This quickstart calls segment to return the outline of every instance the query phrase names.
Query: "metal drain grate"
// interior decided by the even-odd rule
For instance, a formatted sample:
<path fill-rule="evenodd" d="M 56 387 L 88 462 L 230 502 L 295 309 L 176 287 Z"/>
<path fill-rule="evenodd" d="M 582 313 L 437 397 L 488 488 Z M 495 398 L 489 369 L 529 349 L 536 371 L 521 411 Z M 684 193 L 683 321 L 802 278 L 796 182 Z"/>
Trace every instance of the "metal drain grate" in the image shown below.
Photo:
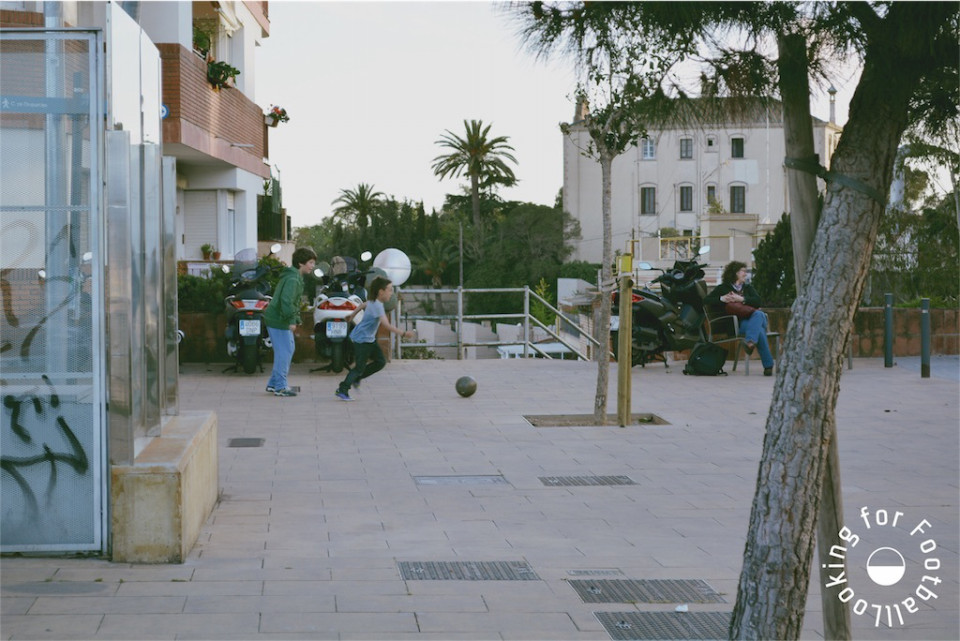
<path fill-rule="evenodd" d="M 731 613 L 715 612 L 685 613 L 665 612 L 596 612 L 595 614 L 612 639 L 619 641 L 648 640 L 716 640 L 727 639 Z"/>
<path fill-rule="evenodd" d="M 723 598 L 702 580 L 640 580 L 618 579 L 574 579 L 567 581 L 586 603 L 726 603 Z"/>
<path fill-rule="evenodd" d="M 228 441 L 228 447 L 235 448 L 241 448 L 260 447 L 264 446 L 265 438 L 233 438 Z"/>
<path fill-rule="evenodd" d="M 516 581 L 540 580 L 539 576 L 525 562 L 513 561 L 498 561 L 494 562 L 398 562 L 401 577 L 406 580 L 468 580 L 472 581 L 481 580 Z"/>
<path fill-rule="evenodd" d="M 449 475 L 447 476 L 413 476 L 415 483 L 420 486 L 450 486 L 473 485 L 509 485 L 508 481 L 501 475 Z"/>
<path fill-rule="evenodd" d="M 546 486 L 612 486 L 637 485 L 629 476 L 552 476 L 550 477 L 538 477 L 541 482 Z"/>

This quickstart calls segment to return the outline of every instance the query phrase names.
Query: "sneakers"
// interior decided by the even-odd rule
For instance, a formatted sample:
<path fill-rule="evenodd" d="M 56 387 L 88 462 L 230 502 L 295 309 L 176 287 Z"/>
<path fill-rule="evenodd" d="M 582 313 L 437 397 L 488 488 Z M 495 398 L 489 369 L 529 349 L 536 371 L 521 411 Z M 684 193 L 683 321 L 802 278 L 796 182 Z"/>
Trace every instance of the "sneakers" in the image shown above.
<path fill-rule="evenodd" d="M 293 397 L 297 396 L 297 392 L 296 392 L 288 387 L 288 388 L 281 389 L 274 392 L 274 395 L 280 397 Z"/>
<path fill-rule="evenodd" d="M 265 391 L 268 393 L 275 393 L 277 390 L 272 386 L 268 385 L 267 387 L 266 385 Z"/>
<path fill-rule="evenodd" d="M 335 396 L 339 399 L 343 401 L 348 401 L 346 402 L 353 401 L 353 400 L 349 395 L 348 393 L 344 392 L 336 391 Z"/>
<path fill-rule="evenodd" d="M 768 368 L 764 368 L 763 373 L 764 376 L 773 376 L 773 369 L 774 368 L 770 367 Z"/>

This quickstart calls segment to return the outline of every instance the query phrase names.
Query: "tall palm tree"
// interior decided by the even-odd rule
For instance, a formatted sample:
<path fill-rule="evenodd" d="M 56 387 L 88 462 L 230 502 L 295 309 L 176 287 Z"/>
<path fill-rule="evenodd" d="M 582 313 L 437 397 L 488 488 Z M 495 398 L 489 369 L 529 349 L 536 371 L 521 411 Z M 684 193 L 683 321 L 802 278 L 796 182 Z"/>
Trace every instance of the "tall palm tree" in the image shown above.
<path fill-rule="evenodd" d="M 434 173 L 442 179 L 449 177 L 458 177 L 465 173 L 469 177 L 474 226 L 479 230 L 482 223 L 480 215 L 480 192 L 482 188 L 490 189 L 497 184 L 508 186 L 515 184 L 517 179 L 506 161 L 518 164 L 511 152 L 515 150 L 508 143 L 508 137 L 502 136 L 487 138 L 491 125 L 484 126 L 480 120 L 464 120 L 466 137 L 462 138 L 448 130 L 435 143 L 452 151 L 448 154 L 435 157 L 432 166 Z"/>
<path fill-rule="evenodd" d="M 362 229 L 366 229 L 377 205 L 381 202 L 385 194 L 374 190 L 374 186 L 363 183 L 359 183 L 356 189 L 341 189 L 340 194 L 331 204 L 341 204 L 334 211 L 336 216 L 348 222 L 352 222 Z"/>

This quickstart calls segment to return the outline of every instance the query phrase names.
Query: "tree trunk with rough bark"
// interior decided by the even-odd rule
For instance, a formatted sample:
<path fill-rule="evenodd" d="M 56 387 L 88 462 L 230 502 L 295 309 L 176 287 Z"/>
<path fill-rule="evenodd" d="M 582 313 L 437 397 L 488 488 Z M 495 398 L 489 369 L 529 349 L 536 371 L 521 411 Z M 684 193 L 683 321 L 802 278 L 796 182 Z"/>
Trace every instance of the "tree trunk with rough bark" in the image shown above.
<path fill-rule="evenodd" d="M 778 36 L 780 89 L 783 106 L 785 148 L 786 158 L 815 160 L 813 129 L 809 100 L 810 91 L 806 41 L 801 34 L 787 34 Z M 831 420 L 823 428 L 823 432 L 829 440 L 818 525 L 819 574 L 821 585 L 825 586 L 830 573 L 836 574 L 837 559 L 830 557 L 829 552 L 833 545 L 844 545 L 838 536 L 843 523 L 842 499 L 836 429 L 835 422 Z M 819 215 L 816 176 L 812 173 L 795 169 L 787 169 L 787 176 L 795 272 L 796 292 L 802 293 L 806 266 L 814 239 Z M 850 605 L 838 599 L 841 586 L 821 587 L 821 599 L 825 639 L 851 639 Z"/>
<path fill-rule="evenodd" d="M 598 152 L 602 178 L 602 249 L 601 280 L 599 284 L 600 302 L 600 315 L 596 335 L 599 345 L 596 351 L 596 358 L 598 366 L 597 384 L 594 409 L 595 424 L 602 425 L 606 423 L 607 393 L 609 378 L 609 361 L 608 350 L 611 309 L 611 298 L 613 277 L 612 272 L 613 255 L 611 213 L 612 209 L 611 192 L 612 179 L 611 174 L 613 155 L 602 147 Z"/>
<path fill-rule="evenodd" d="M 866 278 L 884 204 L 878 201 L 888 192 L 896 150 L 907 124 L 908 102 L 921 76 L 918 65 L 925 63 L 922 40 L 899 38 L 904 27 L 911 36 L 922 31 L 922 23 L 904 24 L 912 9 L 895 5 L 881 25 L 873 25 L 860 82 L 851 103 L 850 116 L 833 159 L 832 170 L 847 178 L 828 184 L 826 198 L 811 253 L 803 292 L 796 299 L 784 343 L 784 358 L 779 368 L 769 415 L 736 602 L 729 632 L 732 639 L 795 639 L 800 637 L 807 597 L 821 494 L 842 368 L 843 354 Z"/>

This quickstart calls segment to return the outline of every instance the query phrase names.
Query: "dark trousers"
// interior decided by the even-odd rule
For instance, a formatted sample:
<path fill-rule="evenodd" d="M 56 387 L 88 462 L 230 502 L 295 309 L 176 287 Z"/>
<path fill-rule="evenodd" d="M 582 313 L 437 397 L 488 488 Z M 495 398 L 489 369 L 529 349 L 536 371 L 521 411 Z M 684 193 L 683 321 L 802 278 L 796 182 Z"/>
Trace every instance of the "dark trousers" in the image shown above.
<path fill-rule="evenodd" d="M 354 366 L 340 384 L 337 391 L 343 393 L 348 393 L 353 384 L 381 370 L 386 364 L 386 360 L 377 341 L 369 343 L 354 343 L 354 349 L 355 361 Z"/>

